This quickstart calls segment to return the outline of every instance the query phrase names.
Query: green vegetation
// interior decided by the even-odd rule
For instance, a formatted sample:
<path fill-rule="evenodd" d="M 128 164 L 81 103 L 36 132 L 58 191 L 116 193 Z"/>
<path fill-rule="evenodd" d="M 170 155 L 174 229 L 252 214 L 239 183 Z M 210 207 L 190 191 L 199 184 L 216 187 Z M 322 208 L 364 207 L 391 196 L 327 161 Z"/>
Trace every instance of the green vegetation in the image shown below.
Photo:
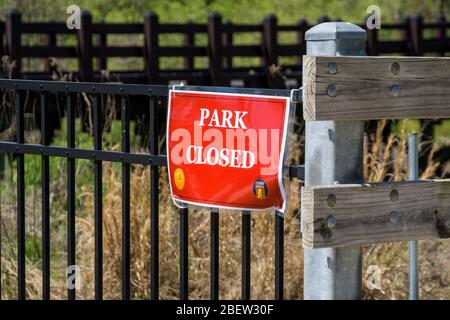
<path fill-rule="evenodd" d="M 205 22 L 210 12 L 219 12 L 224 18 L 236 23 L 259 23 L 266 14 L 276 14 L 281 23 L 295 23 L 300 19 L 305 18 L 312 22 L 316 21 L 320 17 L 326 15 L 333 19 L 339 19 L 354 22 L 361 22 L 367 14 L 366 10 L 369 5 L 376 4 L 382 9 L 382 22 L 393 22 L 404 16 L 419 12 L 428 20 L 434 20 L 441 11 L 445 14 L 450 13 L 450 7 L 441 5 L 447 1 L 441 0 L 399 0 L 395 1 L 385 0 L 372 1 L 367 0 L 227 0 L 80 0 L 3 0 L 0 4 L 0 15 L 5 13 L 8 8 L 17 7 L 23 12 L 24 20 L 46 21 L 50 20 L 61 21 L 65 20 L 65 10 L 69 5 L 76 4 L 83 9 L 91 11 L 95 21 L 136 22 L 142 22 L 144 13 L 151 11 L 155 12 L 159 15 L 162 22 L 183 22 L 187 20 L 198 22 Z"/>

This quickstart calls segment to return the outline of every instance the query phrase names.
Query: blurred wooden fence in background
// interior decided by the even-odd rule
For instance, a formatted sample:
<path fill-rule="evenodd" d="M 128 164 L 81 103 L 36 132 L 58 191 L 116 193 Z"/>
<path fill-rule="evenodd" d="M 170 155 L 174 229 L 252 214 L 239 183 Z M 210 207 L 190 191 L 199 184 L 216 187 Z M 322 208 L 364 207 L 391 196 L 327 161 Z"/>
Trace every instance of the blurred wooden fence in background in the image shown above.
<path fill-rule="evenodd" d="M 0 37 L 4 43 L 0 47 L 0 55 L 7 55 L 17 63 L 13 77 L 44 80 L 51 79 L 51 66 L 47 64 L 48 57 L 77 59 L 78 69 L 75 75 L 80 81 L 101 81 L 103 77 L 101 71 L 109 68 L 109 59 L 138 57 L 144 60 L 143 70 L 121 70 L 112 72 L 112 77 L 126 83 L 141 83 L 166 84 L 172 81 L 183 80 L 190 84 L 207 85 L 223 85 L 276 88 L 298 87 L 301 82 L 301 57 L 305 52 L 304 33 L 313 25 L 304 20 L 292 25 L 283 24 L 273 15 L 267 16 L 261 24 L 235 24 L 223 20 L 219 14 L 211 14 L 206 24 L 187 22 L 183 24 L 173 23 L 160 23 L 157 15 L 152 13 L 146 14 L 142 23 L 93 23 L 90 12 L 83 12 L 81 16 L 81 29 L 68 29 L 65 22 L 23 22 L 19 11 L 11 11 L 0 24 Z M 446 32 L 450 25 L 443 16 L 433 23 L 424 23 L 422 16 L 413 16 L 394 24 L 383 24 L 381 30 L 368 30 L 367 54 L 371 56 L 392 54 L 401 55 L 430 55 L 444 56 L 450 47 Z M 112 35 L 140 36 L 144 40 L 138 45 L 119 45 L 108 44 L 108 38 Z M 33 65 L 22 73 L 23 59 L 43 59 L 46 66 L 45 70 L 33 70 Z M 161 68 L 160 60 L 168 57 L 176 57 L 183 61 L 181 68 Z M 165 46 L 161 45 L 161 38 L 173 34 L 181 35 L 183 42 L 182 46 L 173 45 Z M 241 57 L 257 59 L 259 66 L 236 66 L 236 59 Z M 259 44 L 236 44 L 235 37 L 245 33 Z M 62 35 L 76 35 L 76 41 L 71 45 L 57 39 Z M 30 45 L 24 43 L 24 36 L 35 35 L 39 37 L 37 43 Z M 292 42 L 280 41 L 281 35 L 291 33 Z M 295 63 L 284 65 L 280 60 L 287 57 Z M 318 22 L 327 22 L 328 18 L 322 17 Z M 195 63 L 199 59 L 203 59 L 204 64 Z M 198 41 L 201 36 L 208 41 Z"/>

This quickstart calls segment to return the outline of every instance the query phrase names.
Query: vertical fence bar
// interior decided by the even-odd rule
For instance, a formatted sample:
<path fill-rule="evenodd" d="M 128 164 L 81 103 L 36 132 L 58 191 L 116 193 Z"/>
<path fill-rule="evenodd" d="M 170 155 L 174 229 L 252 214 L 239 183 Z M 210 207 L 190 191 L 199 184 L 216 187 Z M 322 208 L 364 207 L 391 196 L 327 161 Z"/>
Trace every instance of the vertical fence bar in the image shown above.
<path fill-rule="evenodd" d="M 188 240 L 188 208 L 181 208 L 180 211 L 180 300 L 188 300 Z"/>
<path fill-rule="evenodd" d="M 42 155 L 42 177 L 41 181 L 42 185 L 42 296 L 43 300 L 50 300 L 50 203 L 49 166 L 49 157 L 45 155 Z M 45 92 L 40 95 L 41 119 L 41 145 L 48 145 L 50 140 L 49 138 L 48 93 Z"/>
<path fill-rule="evenodd" d="M 102 224 L 103 220 L 102 213 L 102 162 L 94 159 L 94 202 L 95 236 L 95 298 L 100 301 L 103 297 L 103 235 Z M 94 150 L 102 150 L 101 103 L 101 97 L 97 94 L 93 94 L 92 98 L 93 114 Z"/>
<path fill-rule="evenodd" d="M 151 300 L 159 300 L 159 170 L 158 166 L 151 165 L 151 175 L 150 179 L 151 195 L 150 203 L 151 217 Z M 159 117 L 158 110 L 158 106 L 155 102 L 155 96 L 149 96 L 150 128 L 150 143 L 149 150 L 151 154 L 156 155 L 158 154 L 158 134 L 159 130 L 158 125 Z"/>
<path fill-rule="evenodd" d="M 242 300 L 250 300 L 250 296 L 251 290 L 250 291 L 251 279 L 251 218 L 250 211 L 242 211 L 242 275 L 241 294 Z"/>
<path fill-rule="evenodd" d="M 210 300 L 218 300 L 219 296 L 219 209 L 212 209 L 210 214 L 211 222 L 211 240 L 210 244 L 211 248 L 210 265 Z"/>
<path fill-rule="evenodd" d="M 127 163 L 122 163 L 122 299 L 126 300 L 130 299 L 130 165 Z M 121 97 L 121 115 L 122 137 L 122 142 L 121 144 L 122 152 L 126 153 L 130 153 L 129 114 L 127 96 L 123 95 Z"/>
<path fill-rule="evenodd" d="M 275 300 L 282 300 L 284 296 L 284 218 L 280 212 L 276 212 L 275 217 Z"/>
<path fill-rule="evenodd" d="M 16 153 L 17 161 L 17 223 L 18 267 L 18 300 L 25 300 L 26 287 L 25 268 L 25 177 L 24 158 L 24 154 Z M 16 129 L 16 143 L 24 143 L 24 106 L 22 105 L 21 92 L 16 89 L 15 94 Z"/>
<path fill-rule="evenodd" d="M 75 189 L 75 158 L 68 158 L 67 175 L 67 209 L 68 213 L 67 222 L 67 264 L 69 269 L 76 264 L 76 259 L 75 255 L 76 251 L 75 238 L 75 196 L 76 198 Z M 67 96 L 67 148 L 75 148 L 75 99 L 74 94 L 69 93 Z M 75 300 L 76 296 L 75 286 L 68 286 L 68 300 Z M 66 275 L 70 277 L 70 274 Z"/>
<path fill-rule="evenodd" d="M 363 182 L 363 145 L 364 121 L 306 121 L 305 138 L 305 186 L 329 185 L 337 183 Z M 360 299 L 362 294 L 362 249 L 358 246 L 353 247 L 310 249 L 304 249 L 304 298 L 309 300 L 328 299 Z M 366 32 L 361 28 L 353 24 L 340 22 L 334 22 L 325 24 L 320 24 L 307 31 L 306 35 L 308 55 L 321 55 L 334 56 L 339 53 L 343 55 L 365 55 L 365 48 Z"/>
<path fill-rule="evenodd" d="M 419 278 L 418 255 L 418 241 L 408 241 L 409 265 L 409 300 L 417 300 L 419 297 Z M 414 133 L 409 137 L 408 142 L 408 158 L 409 176 L 409 180 L 417 180 L 418 178 L 419 165 L 418 154 L 418 135 Z"/>

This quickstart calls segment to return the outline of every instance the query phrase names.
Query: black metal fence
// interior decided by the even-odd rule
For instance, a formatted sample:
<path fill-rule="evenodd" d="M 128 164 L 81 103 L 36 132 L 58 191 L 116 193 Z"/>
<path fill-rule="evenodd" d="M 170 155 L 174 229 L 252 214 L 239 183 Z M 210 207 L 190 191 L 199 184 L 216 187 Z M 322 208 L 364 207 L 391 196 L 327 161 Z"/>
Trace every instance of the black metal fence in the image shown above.
<path fill-rule="evenodd" d="M 50 157 L 67 158 L 67 266 L 76 265 L 75 206 L 75 159 L 85 159 L 93 161 L 94 187 L 95 248 L 95 299 L 103 299 L 103 244 L 102 221 L 103 216 L 102 199 L 102 162 L 119 162 L 122 166 L 122 271 L 121 283 L 123 299 L 130 299 L 130 165 L 135 164 L 147 165 L 151 167 L 150 185 L 151 189 L 149 218 L 151 222 L 151 255 L 150 286 L 152 299 L 159 299 L 159 187 L 160 167 L 166 166 L 166 155 L 159 154 L 158 141 L 162 116 L 157 106 L 157 101 L 168 96 L 168 87 L 160 85 L 144 85 L 85 83 L 20 80 L 0 80 L 0 90 L 6 90 L 14 95 L 16 131 L 15 141 L 0 141 L 0 152 L 14 154 L 17 162 L 17 191 L 18 299 L 26 299 L 25 238 L 25 154 L 40 155 L 42 163 L 42 299 L 50 299 L 50 208 L 49 165 Z M 146 98 L 148 102 L 150 135 L 149 154 L 130 153 L 130 110 L 133 106 L 129 102 L 130 96 L 140 96 Z M 120 97 L 121 139 L 121 152 L 102 150 L 102 106 L 101 97 L 104 93 Z M 77 94 L 88 94 L 92 102 L 93 149 L 83 149 L 75 147 L 75 100 Z M 48 98 L 51 93 L 64 97 L 67 123 L 67 147 L 50 146 L 48 110 Z M 24 108 L 23 95 L 27 92 L 32 92 L 40 96 L 41 134 L 40 144 L 25 143 Z M 250 254 L 251 242 L 251 212 L 242 211 L 242 299 L 251 299 L 251 258 Z M 210 299 L 219 299 L 219 211 L 211 208 L 210 279 Z M 188 209 L 180 209 L 180 299 L 188 299 L 188 224 L 189 214 Z M 283 299 L 284 217 L 276 213 L 275 224 L 275 299 Z M 289 91 L 285 90 L 255 89 L 252 94 L 265 94 L 288 95 Z M 289 166 L 289 177 L 302 178 L 304 174 L 303 166 Z M 68 289 L 68 299 L 72 300 L 76 299 L 76 289 Z M 250 89 L 233 89 L 248 93 Z"/>

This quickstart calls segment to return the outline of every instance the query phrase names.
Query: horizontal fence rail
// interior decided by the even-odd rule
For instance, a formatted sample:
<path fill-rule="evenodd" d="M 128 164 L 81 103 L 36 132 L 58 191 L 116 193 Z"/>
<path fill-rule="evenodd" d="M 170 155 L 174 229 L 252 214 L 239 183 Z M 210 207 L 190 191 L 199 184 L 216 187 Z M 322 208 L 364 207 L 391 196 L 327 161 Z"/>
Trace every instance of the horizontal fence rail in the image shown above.
<path fill-rule="evenodd" d="M 344 184 L 337 186 L 325 186 L 302 188 L 302 214 L 303 246 L 307 248 L 338 247 L 406 240 L 414 240 L 450 237 L 450 184 L 449 180 L 421 180 L 419 181 L 388 183 Z"/>
<path fill-rule="evenodd" d="M 303 82 L 304 102 L 303 115 L 305 120 L 353 120 L 386 119 L 434 119 L 450 117 L 449 93 L 450 81 L 448 76 L 450 72 L 450 58 L 442 57 L 340 57 L 304 56 L 304 71 Z"/>
<path fill-rule="evenodd" d="M 279 23 L 276 16 L 270 14 L 259 24 L 235 24 L 225 20 L 218 14 L 212 14 L 206 23 L 161 23 L 157 15 L 153 13 L 146 14 L 142 23 L 114 23 L 94 22 L 90 12 L 82 12 L 80 30 L 68 29 L 65 22 L 24 22 L 19 11 L 11 11 L 0 24 L 0 39 L 5 39 L 0 45 L 0 55 L 7 54 L 16 65 L 11 75 L 16 78 L 47 80 L 61 72 L 54 63 L 53 58 L 73 58 L 78 62 L 77 78 L 82 81 L 105 81 L 105 75 L 101 70 L 107 70 L 112 58 L 143 58 L 144 70 L 111 71 L 111 79 L 119 79 L 123 82 L 137 83 L 167 84 L 173 80 L 182 80 L 190 84 L 261 87 L 276 88 L 299 87 L 302 69 L 300 56 L 306 52 L 305 32 L 314 25 L 302 19 L 295 24 L 285 25 Z M 360 24 L 366 30 L 368 35 L 366 51 L 370 56 L 388 54 L 411 55 L 417 56 L 427 54 L 445 55 L 450 49 L 447 31 L 450 27 L 450 23 L 440 16 L 436 22 L 424 23 L 422 16 L 410 16 L 399 23 L 383 24 L 382 29 L 387 32 L 400 32 L 400 38 L 381 36 L 379 30 L 366 28 L 365 23 Z M 108 36 L 123 35 L 143 36 L 142 43 L 120 45 L 112 44 Z M 23 59 L 42 59 L 46 71 L 31 70 L 23 71 Z M 162 69 L 161 60 L 173 57 L 182 59 L 181 69 L 168 68 Z M 172 35 L 182 35 L 181 45 L 163 45 L 160 39 Z M 255 66 L 236 66 L 236 59 L 240 57 L 254 58 L 260 63 Z M 250 35 L 259 40 L 254 44 L 238 44 L 236 38 L 243 35 Z M 75 44 L 58 44 L 57 37 L 71 35 L 75 37 Z M 41 37 L 40 45 L 30 45 L 24 36 Z M 286 43 L 280 39 L 289 33 L 295 35 Z M 206 42 L 199 43 L 196 37 L 204 37 Z M 329 21 L 328 17 L 322 17 L 319 22 Z M 199 64 L 195 61 L 205 59 L 206 63 Z M 280 63 L 286 58 L 290 58 L 289 63 Z"/>
<path fill-rule="evenodd" d="M 50 282 L 51 266 L 49 246 L 52 240 L 50 236 L 50 219 L 49 162 L 51 157 L 67 158 L 67 267 L 76 265 L 75 195 L 76 173 L 75 159 L 84 159 L 93 161 L 94 191 L 95 245 L 95 299 L 103 299 L 103 236 L 102 231 L 103 211 L 102 166 L 103 162 L 121 162 L 122 178 L 122 203 L 121 250 L 122 260 L 121 285 L 123 299 L 131 299 L 130 252 L 130 164 L 150 165 L 150 211 L 148 215 L 151 227 L 150 282 L 151 299 L 159 299 L 159 281 L 160 277 L 159 258 L 159 188 L 160 168 L 167 165 L 166 155 L 159 154 L 158 143 L 162 115 L 157 106 L 158 100 L 168 97 L 168 87 L 159 85 L 103 84 L 0 79 L 0 90 L 12 94 L 14 101 L 17 130 L 15 141 L 0 141 L 0 152 L 13 154 L 17 162 L 17 197 L 18 299 L 26 299 L 25 239 L 26 235 L 25 228 L 26 217 L 25 206 L 25 155 L 40 155 L 43 166 L 42 175 L 42 277 L 43 281 L 42 294 L 43 299 L 50 299 L 51 287 Z M 129 102 L 130 96 L 143 96 L 148 98 L 150 140 L 149 153 L 130 153 L 130 119 L 128 115 L 133 106 Z M 112 94 L 120 97 L 121 117 L 121 151 L 112 151 L 102 150 L 102 94 Z M 46 113 L 48 105 L 48 97 L 53 94 L 64 97 L 67 121 L 67 147 L 49 145 Z M 76 94 L 88 94 L 93 103 L 93 137 L 94 147 L 90 149 L 81 149 L 76 147 L 75 119 L 77 115 L 75 111 Z M 40 95 L 41 125 L 41 144 L 25 143 L 24 108 L 24 94 L 33 91 Z M 189 285 L 188 278 L 189 262 L 188 257 L 189 209 L 179 209 L 180 224 L 179 261 L 180 299 L 189 299 Z M 251 299 L 251 212 L 241 212 L 242 219 L 242 299 Z M 210 213 L 211 222 L 210 299 L 219 299 L 219 210 L 213 208 Z M 283 299 L 284 218 L 276 213 L 275 220 L 275 299 Z M 288 173 L 291 178 L 304 179 L 304 166 L 290 166 Z M 290 95 L 288 90 L 274 90 L 254 89 L 253 94 L 265 94 Z M 76 289 L 68 289 L 68 299 L 72 300 L 76 299 Z M 249 92 L 253 89 L 242 89 L 242 92 Z M 208 88 L 216 91 L 222 89 Z"/>

